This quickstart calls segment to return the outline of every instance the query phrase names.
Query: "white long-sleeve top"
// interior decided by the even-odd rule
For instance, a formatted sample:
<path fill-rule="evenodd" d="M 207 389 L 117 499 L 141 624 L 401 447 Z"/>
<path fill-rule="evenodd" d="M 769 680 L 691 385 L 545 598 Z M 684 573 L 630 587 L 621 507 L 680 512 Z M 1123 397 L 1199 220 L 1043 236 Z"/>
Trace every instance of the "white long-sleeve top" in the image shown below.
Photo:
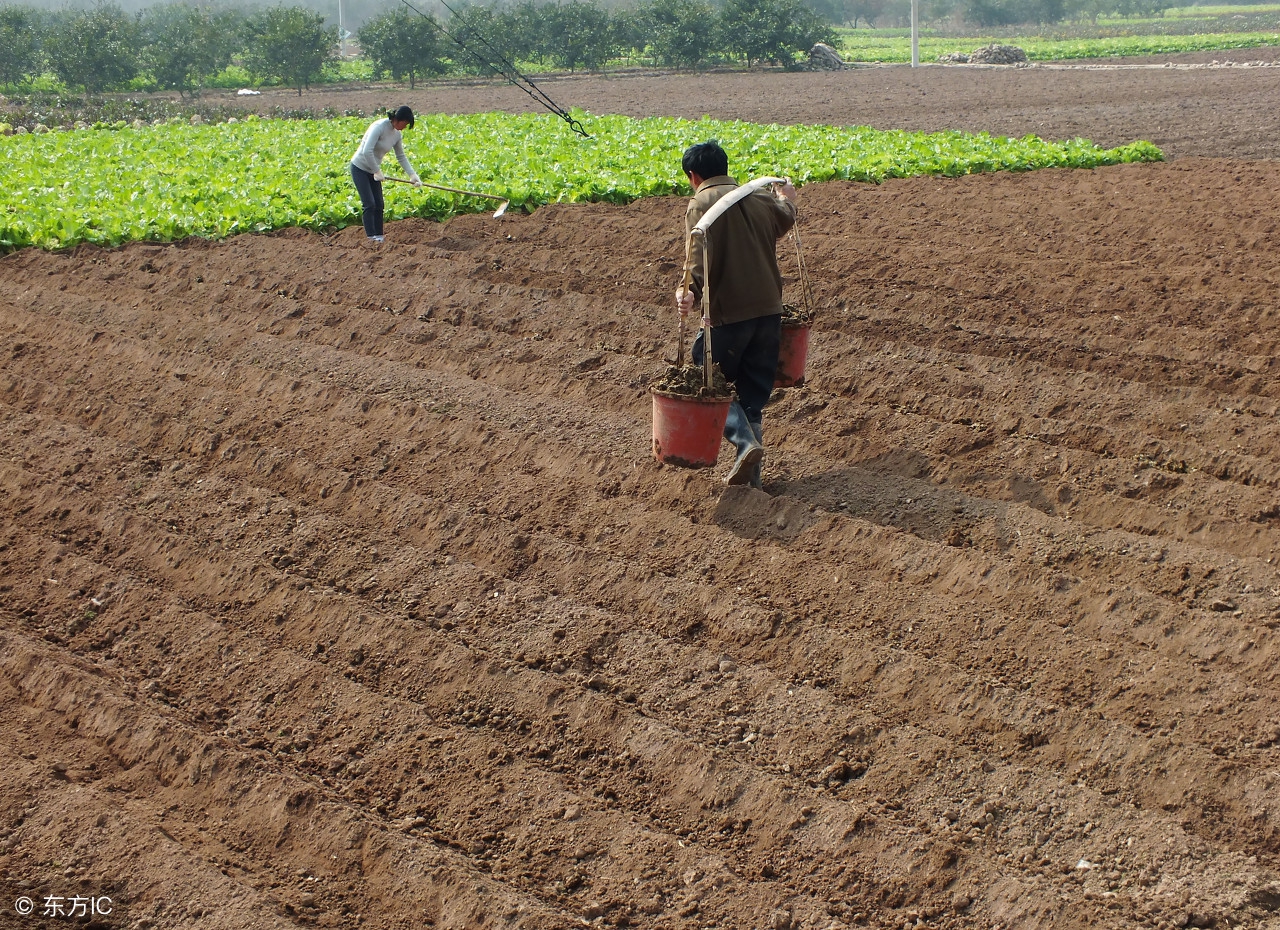
<path fill-rule="evenodd" d="M 387 152 L 394 149 L 397 159 L 411 181 L 417 181 L 418 177 L 405 154 L 402 143 L 402 133 L 393 127 L 390 118 L 383 118 L 372 123 L 366 131 L 360 144 L 351 160 L 351 164 L 372 174 L 380 170 L 381 163 Z"/>

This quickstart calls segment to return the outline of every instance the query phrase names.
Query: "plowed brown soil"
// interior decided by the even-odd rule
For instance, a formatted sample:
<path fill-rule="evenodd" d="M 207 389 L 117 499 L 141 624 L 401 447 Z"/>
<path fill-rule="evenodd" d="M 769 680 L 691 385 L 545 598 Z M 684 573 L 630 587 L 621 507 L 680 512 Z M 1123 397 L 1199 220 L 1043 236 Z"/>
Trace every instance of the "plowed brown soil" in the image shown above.
<path fill-rule="evenodd" d="M 49 905 L 113 898 L 113 913 L 96 925 L 137 928 L 1009 928 L 1280 927 L 1280 162 L 1182 156 L 1164 165 L 826 185 L 801 190 L 803 242 L 820 309 L 806 382 L 766 410 L 766 492 L 725 488 L 718 471 L 660 467 L 651 457 L 649 387 L 674 351 L 682 198 L 390 225 L 381 249 L 353 229 L 0 258 L 0 927 L 70 927 Z M 1000 127 L 971 116 L 959 102 L 929 127 L 1036 131 L 1071 106 L 1077 134 L 1116 144 L 1145 134 L 1092 132 L 1074 73 L 933 70 L 974 82 L 974 104 L 1023 114 Z M 1278 70 L 1131 69 L 1156 96 L 1167 77 L 1239 77 L 1258 122 L 1274 121 Z M 697 79 L 646 79 L 648 113 L 698 110 Z M 877 125 L 914 124 L 907 71 Z M 1184 139 L 1215 132 L 1214 113 L 1186 97 L 1205 121 L 1178 129 Z M 1280 132 L 1252 138 L 1243 156 L 1274 150 Z"/>

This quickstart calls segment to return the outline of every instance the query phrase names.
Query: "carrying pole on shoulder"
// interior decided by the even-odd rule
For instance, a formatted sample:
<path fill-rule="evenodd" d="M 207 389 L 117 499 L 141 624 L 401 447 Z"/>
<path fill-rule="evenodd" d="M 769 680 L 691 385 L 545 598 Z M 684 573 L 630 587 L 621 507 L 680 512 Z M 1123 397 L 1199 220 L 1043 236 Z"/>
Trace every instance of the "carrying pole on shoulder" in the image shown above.
<path fill-rule="evenodd" d="M 767 176 L 756 179 L 738 187 L 715 202 L 699 220 L 691 232 L 686 247 L 687 258 L 691 253 L 693 239 L 697 238 L 703 251 L 704 282 L 702 292 L 702 321 L 704 353 L 704 387 L 711 388 L 712 356 L 712 341 L 710 315 L 710 252 L 708 240 L 709 229 L 722 215 L 739 202 L 756 191 L 773 184 L 786 184 L 785 178 Z M 685 287 L 689 287 L 691 281 L 686 281 Z"/>

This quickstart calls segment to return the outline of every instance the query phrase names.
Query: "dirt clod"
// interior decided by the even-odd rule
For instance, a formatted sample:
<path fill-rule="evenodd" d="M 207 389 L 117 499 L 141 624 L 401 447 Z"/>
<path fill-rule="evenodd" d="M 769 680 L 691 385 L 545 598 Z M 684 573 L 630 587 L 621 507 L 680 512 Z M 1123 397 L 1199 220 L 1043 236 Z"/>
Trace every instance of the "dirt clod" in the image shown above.
<path fill-rule="evenodd" d="M 705 383 L 705 373 L 702 366 L 688 364 L 682 367 L 672 365 L 667 368 L 662 378 L 653 384 L 653 390 L 667 394 L 694 397 L 720 397 L 730 395 L 730 390 L 719 365 L 712 364 L 711 385 L 708 389 Z"/>

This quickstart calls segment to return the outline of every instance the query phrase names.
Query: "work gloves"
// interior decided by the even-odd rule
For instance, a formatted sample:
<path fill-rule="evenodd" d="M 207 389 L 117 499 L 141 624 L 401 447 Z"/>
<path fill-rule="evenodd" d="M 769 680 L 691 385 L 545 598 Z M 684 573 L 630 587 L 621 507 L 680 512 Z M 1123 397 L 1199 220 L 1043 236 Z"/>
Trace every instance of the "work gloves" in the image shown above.
<path fill-rule="evenodd" d="M 382 182 L 385 178 L 385 176 L 381 170 L 375 170 L 372 175 L 375 182 Z"/>

